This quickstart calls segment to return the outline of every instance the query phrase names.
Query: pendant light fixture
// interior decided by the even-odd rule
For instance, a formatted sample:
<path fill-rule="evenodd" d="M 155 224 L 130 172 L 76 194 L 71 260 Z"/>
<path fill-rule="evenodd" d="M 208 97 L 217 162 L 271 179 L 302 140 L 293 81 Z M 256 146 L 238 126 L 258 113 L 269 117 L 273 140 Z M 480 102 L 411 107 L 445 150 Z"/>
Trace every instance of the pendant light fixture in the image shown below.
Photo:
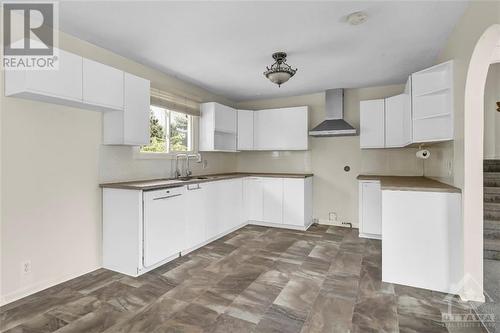
<path fill-rule="evenodd" d="M 267 70 L 263 73 L 270 81 L 276 84 L 280 87 L 284 83 L 286 82 L 296 73 L 297 69 L 293 69 L 291 66 L 286 63 L 286 59 L 287 55 L 285 52 L 275 52 L 272 56 L 275 61 L 270 67 L 266 67 Z"/>

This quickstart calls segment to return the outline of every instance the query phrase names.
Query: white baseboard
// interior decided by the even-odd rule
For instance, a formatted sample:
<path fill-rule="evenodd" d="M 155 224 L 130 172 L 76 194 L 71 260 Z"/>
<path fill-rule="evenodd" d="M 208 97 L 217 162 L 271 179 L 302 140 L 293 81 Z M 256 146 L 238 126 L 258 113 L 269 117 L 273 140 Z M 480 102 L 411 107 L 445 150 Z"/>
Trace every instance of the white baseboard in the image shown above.
<path fill-rule="evenodd" d="M 261 226 L 278 228 L 305 231 L 312 225 L 312 222 L 309 224 L 305 226 L 300 226 L 284 224 L 274 223 L 265 222 L 261 221 L 256 221 L 252 220 L 247 222 L 249 223 L 247 224 Z"/>
<path fill-rule="evenodd" d="M 349 225 L 347 225 L 343 224 L 339 221 L 324 219 L 317 219 L 318 223 L 322 225 L 329 225 L 341 227 L 345 227 L 349 228 Z M 353 223 L 352 226 L 352 228 L 358 228 L 358 226 Z"/>
<path fill-rule="evenodd" d="M 25 297 L 36 293 L 49 288 L 67 281 L 80 276 L 92 272 L 102 267 L 97 266 L 90 269 L 83 270 L 79 272 L 67 274 L 54 279 L 49 279 L 34 283 L 19 290 L 17 290 L 1 296 L 0 301 L 0 306 L 8 304 Z"/>

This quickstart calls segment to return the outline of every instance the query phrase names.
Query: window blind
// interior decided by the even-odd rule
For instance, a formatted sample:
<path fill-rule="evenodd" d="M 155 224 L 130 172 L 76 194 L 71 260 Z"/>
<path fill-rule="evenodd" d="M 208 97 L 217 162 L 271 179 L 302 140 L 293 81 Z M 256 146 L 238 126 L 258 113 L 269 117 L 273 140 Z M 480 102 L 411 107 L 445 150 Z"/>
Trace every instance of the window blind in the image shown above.
<path fill-rule="evenodd" d="M 173 111 L 182 113 L 194 116 L 200 116 L 199 103 L 193 100 L 186 97 L 177 95 L 154 88 L 151 88 L 151 94 L 150 92 L 151 105 L 165 108 Z"/>

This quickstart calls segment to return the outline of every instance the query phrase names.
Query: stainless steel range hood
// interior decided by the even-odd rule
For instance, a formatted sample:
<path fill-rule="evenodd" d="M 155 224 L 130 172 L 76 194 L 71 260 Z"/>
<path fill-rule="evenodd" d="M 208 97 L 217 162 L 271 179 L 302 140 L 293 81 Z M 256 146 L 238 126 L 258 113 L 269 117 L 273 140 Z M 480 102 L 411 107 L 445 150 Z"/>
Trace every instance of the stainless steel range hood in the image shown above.
<path fill-rule="evenodd" d="M 324 121 L 309 131 L 309 136 L 320 137 L 345 136 L 353 136 L 357 135 L 357 130 L 343 119 L 343 89 L 332 89 L 325 92 L 325 108 L 326 116 Z"/>

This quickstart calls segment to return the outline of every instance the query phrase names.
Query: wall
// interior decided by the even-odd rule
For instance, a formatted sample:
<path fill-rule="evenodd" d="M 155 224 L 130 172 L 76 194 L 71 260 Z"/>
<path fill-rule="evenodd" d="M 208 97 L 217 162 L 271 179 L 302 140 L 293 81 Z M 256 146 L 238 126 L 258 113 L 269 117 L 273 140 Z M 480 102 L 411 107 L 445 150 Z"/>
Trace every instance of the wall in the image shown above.
<path fill-rule="evenodd" d="M 0 302 L 5 303 L 101 267 L 101 194 L 98 184 L 105 181 L 162 177 L 171 174 L 171 160 L 147 160 L 134 158 L 133 147 L 101 146 L 102 113 L 3 96 L 3 86 L 1 86 L 1 176 L 2 180 L 1 197 L 1 280 Z M 152 86 L 203 101 L 214 100 L 227 104 L 231 102 L 198 88 L 60 32 L 60 47 L 67 50 L 152 80 Z M 207 172 L 235 171 L 237 163 L 234 154 L 205 154 L 208 164 Z M 32 273 L 26 276 L 21 275 L 22 263 L 26 261 L 31 261 Z M 194 167 L 200 173 L 200 164 Z M 0 80 L 3 84 L 3 71 Z"/>
<path fill-rule="evenodd" d="M 358 174 L 415 175 L 423 175 L 423 163 L 415 158 L 416 149 L 412 148 L 400 149 L 382 149 L 360 150 L 359 145 L 359 136 L 347 137 L 310 138 L 310 150 L 304 152 L 300 151 L 292 152 L 242 152 L 238 154 L 238 171 L 286 172 L 314 172 L 314 216 L 324 223 L 329 217 L 329 212 L 337 213 L 339 221 L 346 221 L 358 226 L 358 183 L 356 179 Z M 238 103 L 237 106 L 242 109 L 260 109 L 306 105 L 310 106 L 309 121 L 309 129 L 324 120 L 324 92 L 301 96 L 262 100 L 255 100 Z M 401 93 L 404 89 L 403 85 L 388 86 L 357 89 L 345 89 L 344 114 L 346 120 L 359 129 L 359 101 L 387 97 Z M 351 171 L 347 173 L 343 170 L 345 165 L 350 165 Z"/>
<path fill-rule="evenodd" d="M 439 153 L 433 155 L 429 160 L 425 162 L 425 175 L 430 177 L 435 178 L 463 189 L 464 181 L 464 111 L 465 89 L 468 68 L 472 53 L 477 42 L 486 29 L 493 24 L 500 22 L 500 3 L 495 1 L 471 1 L 463 16 L 461 18 L 450 36 L 439 57 L 438 62 L 443 62 L 452 59 L 454 60 L 454 93 L 455 141 L 444 143 L 431 147 Z M 451 177 L 448 172 L 448 165 L 450 158 L 453 162 L 453 171 Z"/>
<path fill-rule="evenodd" d="M 500 102 L 500 63 L 490 65 L 490 66 L 485 87 L 484 106 L 485 104 L 484 134 L 484 159 L 500 159 L 500 112 L 496 111 L 497 107 L 496 102 Z"/>

